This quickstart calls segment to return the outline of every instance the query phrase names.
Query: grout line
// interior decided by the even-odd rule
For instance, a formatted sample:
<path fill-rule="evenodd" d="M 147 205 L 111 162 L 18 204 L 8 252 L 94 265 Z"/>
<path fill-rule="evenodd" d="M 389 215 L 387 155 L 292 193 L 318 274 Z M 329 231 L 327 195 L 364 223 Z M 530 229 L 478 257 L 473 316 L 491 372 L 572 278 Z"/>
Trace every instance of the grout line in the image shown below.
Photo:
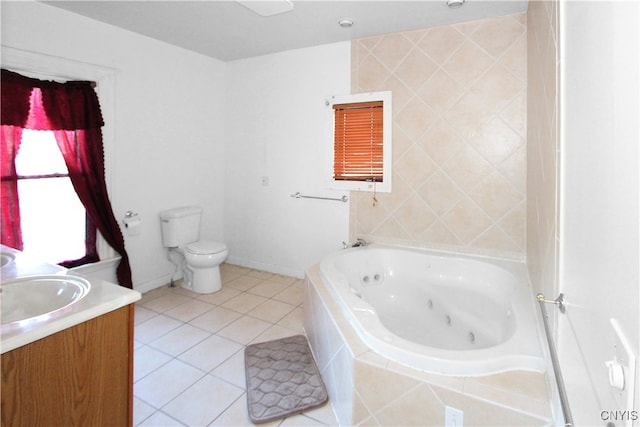
<path fill-rule="evenodd" d="M 221 417 L 241 398 L 246 398 L 246 387 L 240 387 L 236 384 L 224 378 L 213 373 L 219 367 L 238 355 L 242 348 L 222 360 L 213 368 L 207 372 L 199 367 L 180 359 L 181 355 L 199 345 L 204 341 L 214 336 L 244 346 L 245 344 L 217 334 L 222 330 L 245 317 L 258 320 L 270 324 L 268 328 L 258 334 L 250 343 L 276 326 L 289 331 L 293 334 L 304 333 L 293 329 L 288 326 L 281 325 L 282 320 L 303 307 L 304 299 L 301 294 L 299 302 L 295 303 L 275 298 L 284 292 L 294 289 L 301 289 L 300 280 L 292 277 L 289 284 L 277 281 L 281 276 L 250 269 L 243 268 L 237 272 L 232 266 L 231 271 L 224 273 L 223 285 L 238 292 L 238 294 L 218 304 L 200 300 L 200 295 L 180 287 L 170 288 L 157 288 L 144 295 L 139 306 L 154 314 L 139 323 L 135 324 L 134 328 L 138 328 L 148 321 L 158 316 L 164 316 L 181 324 L 148 342 L 135 341 L 139 346 L 134 351 L 146 348 L 167 356 L 168 360 L 136 380 L 134 384 L 134 397 L 155 410 L 150 415 L 140 422 L 141 424 L 158 413 L 174 419 L 176 418 L 151 404 L 142 396 L 135 394 L 135 384 L 141 380 L 174 360 L 181 362 L 201 372 L 205 375 L 209 375 L 243 391 L 242 395 L 226 407 L 213 421 Z M 185 325 L 189 325 L 208 334 L 205 338 L 193 344 L 175 356 L 153 346 L 153 343 Z M 221 327 L 215 333 L 190 323 L 197 318 L 206 314 L 217 308 L 221 308 L 239 314 L 239 317 Z M 288 312 L 275 321 L 267 320 L 256 317 L 250 314 L 256 309 L 270 300 L 291 307 Z M 173 317 L 165 313 L 194 301 L 204 302 L 212 307 L 186 322 Z M 241 312 L 222 306 L 228 302 L 243 295 L 264 298 L 262 302 L 246 312 Z M 182 296 L 189 299 L 163 311 L 146 307 L 145 304 L 169 295 L 169 296 Z M 275 282 L 285 287 L 269 297 L 249 292 L 250 290 L 266 282 L 272 281 L 275 277 Z M 233 287 L 230 283 L 243 277 L 260 280 L 255 285 L 243 290 Z M 196 383 L 197 381 L 172 398 L 167 404 L 180 396 Z M 302 415 L 321 426 L 326 424 L 310 416 Z M 283 419 L 279 424 L 283 423 L 287 419 Z M 302 318 L 300 322 L 302 327 Z"/>

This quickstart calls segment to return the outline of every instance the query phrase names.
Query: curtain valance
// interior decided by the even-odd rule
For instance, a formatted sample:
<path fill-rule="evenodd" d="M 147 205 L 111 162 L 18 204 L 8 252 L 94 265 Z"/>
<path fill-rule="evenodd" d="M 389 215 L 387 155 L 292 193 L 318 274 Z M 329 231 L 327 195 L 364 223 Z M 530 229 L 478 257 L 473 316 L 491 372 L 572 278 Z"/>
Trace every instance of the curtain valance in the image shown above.
<path fill-rule="evenodd" d="M 26 127 L 30 109 L 30 95 L 34 88 L 39 88 L 42 94 L 42 102 L 51 128 L 38 127 L 34 130 L 69 130 L 101 128 L 104 124 L 98 99 L 92 83 L 87 81 L 71 81 L 62 83 L 37 79 L 24 76 L 2 68 L 1 81 L 1 87 L 0 124 L 5 125 L 16 126 L 24 128 L 33 128 Z"/>

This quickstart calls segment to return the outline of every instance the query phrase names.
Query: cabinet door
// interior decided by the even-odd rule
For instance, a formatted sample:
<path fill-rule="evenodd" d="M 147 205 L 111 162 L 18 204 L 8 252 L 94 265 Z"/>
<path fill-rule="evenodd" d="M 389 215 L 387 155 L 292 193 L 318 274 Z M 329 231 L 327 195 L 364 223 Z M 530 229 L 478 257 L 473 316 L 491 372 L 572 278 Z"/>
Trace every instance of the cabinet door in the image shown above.
<path fill-rule="evenodd" d="M 133 315 L 134 305 L 129 305 L 3 354 L 1 358 L 2 379 L 1 416 L 2 426 L 128 426 L 132 425 L 133 365 Z"/>

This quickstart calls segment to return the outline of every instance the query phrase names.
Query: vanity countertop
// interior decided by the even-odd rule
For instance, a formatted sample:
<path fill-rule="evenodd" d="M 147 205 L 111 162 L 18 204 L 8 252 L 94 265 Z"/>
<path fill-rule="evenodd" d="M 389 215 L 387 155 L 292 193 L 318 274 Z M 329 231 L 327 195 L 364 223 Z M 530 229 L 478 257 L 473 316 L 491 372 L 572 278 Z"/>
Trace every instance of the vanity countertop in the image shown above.
<path fill-rule="evenodd" d="M 99 279 L 71 273 L 70 277 L 75 275 L 86 278 L 91 286 L 89 291 L 84 297 L 72 304 L 47 316 L 40 316 L 36 319 L 17 322 L 2 325 L 1 330 L 0 346 L 1 354 L 40 339 L 138 301 L 142 297 L 139 292 Z M 27 276 L 50 275 L 66 275 L 70 272 L 62 267 L 35 261 L 18 251 L 2 246 L 2 254 L 10 254 L 14 258 L 0 269 L 0 278 L 3 283 Z"/>

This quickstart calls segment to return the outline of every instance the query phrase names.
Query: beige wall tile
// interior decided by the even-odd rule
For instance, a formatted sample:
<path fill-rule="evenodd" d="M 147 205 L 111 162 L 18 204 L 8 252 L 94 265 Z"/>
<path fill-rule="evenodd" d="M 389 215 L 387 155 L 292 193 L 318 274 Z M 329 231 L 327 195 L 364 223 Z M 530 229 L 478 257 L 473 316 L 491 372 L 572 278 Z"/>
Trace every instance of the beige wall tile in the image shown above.
<path fill-rule="evenodd" d="M 423 37 L 416 44 L 422 51 L 429 55 L 432 59 L 438 63 L 444 63 L 462 44 L 466 38 L 462 33 L 452 26 L 441 26 L 428 29 Z"/>
<path fill-rule="evenodd" d="M 382 426 L 435 426 L 444 425 L 444 407 L 429 386 L 423 384 L 418 387 L 406 393 L 392 403 L 376 412 L 375 416 Z"/>
<path fill-rule="evenodd" d="M 414 46 L 412 42 L 401 33 L 394 33 L 380 36 L 380 40 L 371 51 L 373 55 L 377 58 L 391 71 L 395 70 L 404 59 L 408 53 Z"/>
<path fill-rule="evenodd" d="M 407 376 L 400 375 L 382 368 L 357 360 L 356 359 L 354 367 L 354 379 L 356 391 L 362 402 L 370 412 L 374 413 L 379 409 L 393 401 L 409 390 L 419 385 L 421 383 Z"/>
<path fill-rule="evenodd" d="M 555 261 L 557 250 L 556 185 L 557 157 L 560 147 L 558 135 L 558 119 L 557 67 L 559 46 L 556 33 L 557 29 L 556 14 L 557 2 L 549 1 L 530 2 L 527 17 L 529 33 L 527 41 L 528 61 L 527 121 L 528 125 L 527 144 L 527 216 L 527 231 L 526 248 L 529 271 L 534 292 L 554 294 L 557 274 Z"/>
<path fill-rule="evenodd" d="M 526 32 L 526 23 L 523 24 L 518 18 L 521 15 L 507 16 L 494 18 L 481 21 L 472 36 L 475 43 L 481 47 L 488 53 L 494 57 L 498 57 L 504 55 L 505 51 L 513 44 L 513 40 L 518 39 L 522 34 Z"/>
<path fill-rule="evenodd" d="M 433 389 L 444 405 L 456 408 L 464 408 L 464 421 L 465 425 L 481 426 L 540 426 L 549 425 L 550 420 L 542 416 L 538 418 L 519 411 L 515 409 L 495 404 L 483 399 L 479 399 L 466 395 L 460 394 L 444 389 L 433 387 Z M 510 401 L 505 403 L 509 405 Z"/>
<path fill-rule="evenodd" d="M 350 237 L 367 236 L 370 240 L 493 255 L 517 259 L 524 258 L 524 236 L 525 210 L 516 207 L 526 203 L 526 77 L 527 21 L 523 14 L 353 40 L 353 92 L 392 90 L 394 108 L 393 193 L 376 195 L 379 202 L 374 208 L 371 193 L 352 193 Z"/>

